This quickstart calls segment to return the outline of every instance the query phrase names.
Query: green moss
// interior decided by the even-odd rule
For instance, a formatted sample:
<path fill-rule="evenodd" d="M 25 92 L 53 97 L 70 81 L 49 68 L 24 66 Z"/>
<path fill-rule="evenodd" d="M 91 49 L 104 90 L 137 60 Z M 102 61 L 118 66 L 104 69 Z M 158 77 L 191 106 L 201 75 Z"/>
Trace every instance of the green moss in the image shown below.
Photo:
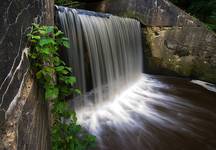
<path fill-rule="evenodd" d="M 193 71 L 192 75 L 193 77 L 197 77 L 198 79 L 213 83 L 216 83 L 216 67 L 212 66 L 212 65 L 200 59 L 198 59 L 194 61 L 193 67 Z"/>
<path fill-rule="evenodd" d="M 149 71 L 149 73 L 154 73 L 166 75 L 176 75 L 185 77 L 189 77 L 209 82 L 214 83 L 216 83 L 216 67 L 212 66 L 211 64 L 206 62 L 204 58 L 203 59 L 193 56 L 190 55 L 181 57 L 176 55 L 174 55 L 170 52 L 166 50 L 165 49 L 161 55 L 162 56 L 152 56 L 152 51 L 157 48 L 155 48 L 154 42 L 152 42 L 154 39 L 155 34 L 153 29 L 151 27 L 147 27 L 144 31 L 145 33 L 146 43 L 145 43 L 148 47 L 148 49 L 145 49 L 145 58 L 144 58 L 148 63 L 147 62 L 147 67 L 145 69 Z M 193 50 L 188 50 L 191 51 Z"/>
<path fill-rule="evenodd" d="M 171 69 L 173 71 L 177 73 L 182 76 L 191 76 L 193 65 L 192 67 L 192 62 L 191 64 L 185 61 L 181 58 L 175 55 L 171 56 L 167 56 L 169 57 L 162 60 L 164 60 L 163 62 L 163 66 L 165 66 L 165 68 Z"/>
<path fill-rule="evenodd" d="M 188 62 L 183 59 L 185 58 L 178 57 L 174 55 L 175 56 L 169 56 L 169 58 L 163 59 L 163 67 L 175 72 L 181 76 L 190 77 L 205 81 L 213 83 L 216 83 L 216 67 L 210 66 L 212 65 L 208 63 L 203 60 L 196 58 L 191 62 Z"/>

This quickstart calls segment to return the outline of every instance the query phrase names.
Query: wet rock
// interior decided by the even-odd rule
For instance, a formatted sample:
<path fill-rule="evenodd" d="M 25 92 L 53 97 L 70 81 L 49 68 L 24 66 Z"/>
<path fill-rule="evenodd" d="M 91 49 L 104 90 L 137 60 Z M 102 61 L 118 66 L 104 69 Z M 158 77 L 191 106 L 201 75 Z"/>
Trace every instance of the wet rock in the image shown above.
<path fill-rule="evenodd" d="M 165 43 L 164 43 L 167 48 L 171 50 L 172 50 L 174 55 L 177 55 L 181 57 L 184 56 L 188 56 L 190 53 L 187 46 L 182 45 L 174 41 L 169 41 L 165 40 Z"/>

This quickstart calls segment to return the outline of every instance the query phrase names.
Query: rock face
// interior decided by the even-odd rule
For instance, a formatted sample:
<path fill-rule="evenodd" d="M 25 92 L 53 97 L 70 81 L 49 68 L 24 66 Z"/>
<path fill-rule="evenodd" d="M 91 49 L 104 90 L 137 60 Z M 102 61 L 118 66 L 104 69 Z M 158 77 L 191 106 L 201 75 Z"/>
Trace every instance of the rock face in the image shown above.
<path fill-rule="evenodd" d="M 25 75 L 28 70 L 28 65 L 24 49 L 27 45 L 26 33 L 30 30 L 30 26 L 32 22 L 41 22 L 42 18 L 40 17 L 42 16 L 41 9 L 42 7 L 40 2 L 35 0 L 31 1 L 17 1 L 13 0 L 11 1 L 7 1 L 1 0 L 0 13 L 1 14 L 0 21 L 0 59 L 0 68 L 1 66 L 0 73 L 0 109 L 1 121 L 4 116 L 4 112 L 8 110 L 9 105 L 14 98 L 16 98 L 17 93 Z"/>
<path fill-rule="evenodd" d="M 97 10 L 104 12 L 112 13 L 117 15 L 134 18 L 140 21 L 144 25 L 143 31 L 145 37 L 146 47 L 147 46 L 144 52 L 145 58 L 145 68 L 146 72 L 151 73 L 170 75 L 178 75 L 187 77 L 191 77 L 211 82 L 216 83 L 216 34 L 213 32 L 208 30 L 205 25 L 195 18 L 186 13 L 182 10 L 178 8 L 167 0 L 110 0 L 99 3 L 95 5 Z"/>
<path fill-rule="evenodd" d="M 52 24 L 53 20 L 52 10 L 53 8 L 53 0 L 9 0 L 11 1 L 0 0 L 0 50 L 0 125 L 0 149 L 22 149 L 20 150 L 29 149 L 48 149 L 48 129 L 49 123 L 47 114 L 47 107 L 42 100 L 40 93 L 31 75 L 27 55 L 28 51 L 27 46 L 27 40 L 26 35 L 29 31 L 32 23 L 46 23 Z M 28 148 L 31 144 L 32 148 Z M 40 120 L 40 123 L 36 122 Z M 37 141 L 39 143 L 33 143 Z"/>
<path fill-rule="evenodd" d="M 150 59 L 149 60 L 149 68 L 150 72 L 158 73 L 162 70 L 165 75 L 168 71 L 172 71 L 172 73 L 176 73 L 182 76 L 189 77 L 193 77 L 211 82 L 216 83 L 216 38 L 215 34 L 208 30 L 203 27 L 148 27 L 146 31 L 145 31 L 148 43 L 151 50 L 151 55 L 148 55 Z"/>

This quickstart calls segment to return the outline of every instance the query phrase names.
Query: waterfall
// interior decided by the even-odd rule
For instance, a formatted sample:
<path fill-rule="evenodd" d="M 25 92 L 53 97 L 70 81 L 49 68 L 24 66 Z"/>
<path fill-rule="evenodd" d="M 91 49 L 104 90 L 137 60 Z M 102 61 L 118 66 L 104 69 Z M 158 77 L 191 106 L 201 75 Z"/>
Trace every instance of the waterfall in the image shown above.
<path fill-rule="evenodd" d="M 73 72 L 76 77 L 78 77 L 78 81 L 76 87 L 80 89 L 85 95 L 86 91 L 86 69 L 85 64 L 90 63 L 91 73 L 93 88 L 92 90 L 94 94 L 93 99 L 94 104 L 98 104 L 115 99 L 119 95 L 140 77 L 142 70 L 142 55 L 141 32 L 140 23 L 134 19 L 122 18 L 108 14 L 104 14 L 81 10 L 72 9 L 64 7 L 58 7 L 58 13 L 60 24 L 63 31 L 70 40 L 71 47 L 67 50 L 68 60 L 69 65 L 73 68 Z M 85 101 L 89 102 L 85 97 Z"/>
<path fill-rule="evenodd" d="M 210 149 L 214 150 L 216 146 L 216 125 L 215 98 L 216 94 L 205 91 L 186 80 L 142 74 L 142 57 L 141 34 L 140 23 L 133 19 L 117 17 L 109 14 L 102 14 L 89 11 L 79 10 L 62 7 L 57 7 L 58 11 L 59 25 L 70 41 L 70 48 L 64 51 L 65 61 L 73 68 L 73 73 L 78 79 L 77 84 L 74 86 L 82 90 L 83 96 L 78 96 L 72 100 L 72 105 L 75 109 L 77 113 L 78 123 L 82 125 L 86 130 L 97 136 L 97 149 L 108 150 L 154 150 L 181 149 L 190 150 L 194 149 L 199 150 Z M 212 85 L 196 81 L 192 81 L 203 85 L 211 91 L 215 91 Z"/>

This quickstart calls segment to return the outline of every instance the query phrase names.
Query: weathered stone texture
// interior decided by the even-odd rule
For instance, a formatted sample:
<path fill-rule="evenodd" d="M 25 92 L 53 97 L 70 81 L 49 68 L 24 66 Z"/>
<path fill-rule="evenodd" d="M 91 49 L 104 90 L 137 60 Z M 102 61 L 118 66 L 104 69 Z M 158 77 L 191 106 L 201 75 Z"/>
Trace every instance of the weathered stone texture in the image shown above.
<path fill-rule="evenodd" d="M 26 34 L 29 30 L 29 26 L 30 26 L 32 22 L 41 22 L 42 10 L 41 2 L 36 0 L 22 0 L 24 1 L 18 0 L 13 0 L 9 1 L 1 0 L 0 11 L 1 16 L 0 17 L 0 59 L 0 100 L 0 113 L 1 121 L 4 117 L 2 111 L 6 111 L 11 101 L 13 100 L 17 93 L 20 85 L 23 79 L 24 73 L 27 71 L 26 62 L 22 60 L 23 51 L 27 44 L 26 41 Z"/>
<path fill-rule="evenodd" d="M 49 119 L 48 114 L 47 116 L 49 110 L 46 103 L 43 99 L 42 93 L 37 85 L 34 81 L 30 81 L 32 82 L 27 85 L 31 85 L 31 91 L 30 91 L 22 110 L 21 115 L 18 122 L 18 136 L 17 149 L 20 150 L 49 150 L 50 148 L 49 141 L 50 137 L 49 130 Z"/>
<path fill-rule="evenodd" d="M 104 1 L 100 3 L 100 5 L 98 3 L 97 10 L 100 6 L 103 12 L 104 11 L 116 14 L 116 15 L 120 15 L 133 17 L 137 19 L 142 23 L 149 26 L 200 26 L 201 24 L 196 18 L 192 19 L 192 17 L 183 11 L 166 0 L 110 0 L 108 1 Z"/>
<path fill-rule="evenodd" d="M 216 79 L 216 55 L 215 51 L 216 43 L 216 36 L 212 32 L 205 29 L 200 30 L 200 27 L 148 27 L 146 31 L 145 30 L 147 41 L 151 50 L 151 55 L 147 56 L 150 66 L 147 68 L 150 69 L 150 72 L 159 73 L 162 69 L 165 74 L 168 73 L 164 69 L 174 72 L 182 76 L 193 77 L 215 83 Z"/>
<path fill-rule="evenodd" d="M 30 67 L 27 55 L 28 51 L 26 34 L 30 31 L 31 23 L 36 23 L 53 24 L 54 21 L 53 16 L 53 0 L 0 0 L 1 5 L 0 6 L 0 149 L 5 149 L 9 150 L 16 149 L 38 149 L 42 150 L 49 149 L 48 146 L 49 142 L 48 133 L 49 123 L 47 109 L 47 104 L 44 103 L 39 91 L 35 84 L 30 72 Z M 26 121 L 28 117 L 30 120 Z M 31 148 L 28 146 L 31 145 Z"/>

